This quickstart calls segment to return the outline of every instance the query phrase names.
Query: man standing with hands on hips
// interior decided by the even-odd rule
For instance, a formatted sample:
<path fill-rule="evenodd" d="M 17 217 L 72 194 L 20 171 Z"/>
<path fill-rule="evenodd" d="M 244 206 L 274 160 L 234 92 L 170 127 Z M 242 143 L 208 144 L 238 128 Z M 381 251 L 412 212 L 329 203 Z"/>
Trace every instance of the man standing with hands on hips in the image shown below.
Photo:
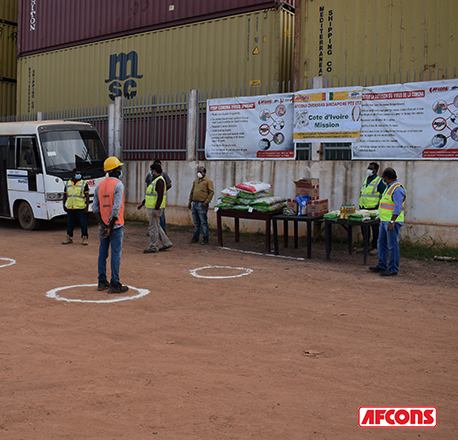
<path fill-rule="evenodd" d="M 379 204 L 380 230 L 378 242 L 378 252 L 379 262 L 377 266 L 368 268 L 371 272 L 379 272 L 381 276 L 396 276 L 399 271 L 400 252 L 399 247 L 399 238 L 400 230 L 404 222 L 404 212 L 406 196 L 406 190 L 397 179 L 396 171 L 392 168 L 386 168 L 383 172 L 382 177 L 387 186 L 383 194 Z M 388 256 L 389 254 L 389 262 L 387 265 Z"/>
<path fill-rule="evenodd" d="M 199 166 L 197 172 L 197 178 L 193 182 L 192 188 L 190 193 L 188 207 L 192 212 L 192 217 L 195 228 L 193 236 L 189 243 L 197 243 L 199 240 L 201 225 L 203 237 L 202 245 L 208 244 L 209 240 L 209 235 L 208 220 L 207 216 L 209 203 L 210 203 L 214 194 L 214 188 L 213 183 L 206 175 L 206 170 L 203 166 Z"/>

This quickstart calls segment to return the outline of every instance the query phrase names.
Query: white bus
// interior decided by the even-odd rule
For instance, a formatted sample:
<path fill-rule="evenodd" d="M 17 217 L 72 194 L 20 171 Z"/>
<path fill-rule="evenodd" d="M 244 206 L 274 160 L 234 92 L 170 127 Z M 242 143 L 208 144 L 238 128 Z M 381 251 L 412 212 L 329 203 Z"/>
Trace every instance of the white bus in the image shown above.
<path fill-rule="evenodd" d="M 92 202 L 95 186 L 104 177 L 103 162 L 107 157 L 107 153 L 96 129 L 87 123 L 58 121 L 0 123 L 0 218 L 18 219 L 22 229 L 33 230 L 41 220 L 46 220 L 65 215 L 62 202 L 65 184 L 72 176 L 73 168 L 82 170 L 83 179 L 88 183 L 90 194 L 90 210 L 92 210 Z"/>

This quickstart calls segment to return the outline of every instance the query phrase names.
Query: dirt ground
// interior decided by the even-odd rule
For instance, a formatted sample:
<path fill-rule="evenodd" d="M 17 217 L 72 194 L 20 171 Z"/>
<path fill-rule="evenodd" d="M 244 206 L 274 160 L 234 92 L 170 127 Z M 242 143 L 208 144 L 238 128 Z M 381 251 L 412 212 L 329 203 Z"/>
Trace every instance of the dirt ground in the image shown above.
<path fill-rule="evenodd" d="M 232 233 L 225 237 L 225 246 L 258 254 L 218 248 L 214 233 L 208 246 L 187 244 L 191 234 L 177 230 L 169 232 L 174 247 L 163 253 L 143 255 L 148 242 L 145 228 L 126 225 L 121 268 L 121 282 L 140 290 L 130 290 L 125 301 L 107 302 L 123 298 L 96 291 L 98 243 L 96 225 L 89 228 L 89 246 L 85 247 L 78 242 L 64 247 L 65 224 L 53 224 L 39 231 L 25 232 L 14 222 L 0 220 L 0 332 L 0 439 L 195 439 L 208 440 L 231 439 L 289 440 L 302 439 L 456 439 L 458 435 L 457 398 L 458 385 L 457 314 L 458 310 L 457 265 L 446 263 L 424 263 L 402 259 L 400 276 L 385 278 L 369 272 L 360 254 L 349 255 L 342 251 L 333 251 L 330 262 L 325 261 L 323 243 L 314 243 L 311 261 L 284 257 L 304 257 L 305 249 L 280 249 L 281 257 L 263 254 L 264 244 L 244 241 L 235 244 Z M 363 429 L 358 427 L 359 406 L 437 406 L 437 428 L 426 429 Z M 189 271 L 208 266 L 230 267 L 197 270 L 195 278 Z M 77 286 L 53 292 L 57 298 L 46 293 L 67 286 Z M 370 257 L 369 264 L 376 264 L 376 257 Z"/>

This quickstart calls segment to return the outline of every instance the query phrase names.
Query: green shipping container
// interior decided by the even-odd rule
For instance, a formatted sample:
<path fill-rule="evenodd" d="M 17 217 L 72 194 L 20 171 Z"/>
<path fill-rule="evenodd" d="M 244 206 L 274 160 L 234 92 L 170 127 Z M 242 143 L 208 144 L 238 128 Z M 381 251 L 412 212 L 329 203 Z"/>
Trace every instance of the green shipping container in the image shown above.
<path fill-rule="evenodd" d="M 0 81 L 0 117 L 15 115 L 16 113 L 16 97 L 17 85 L 14 83 Z"/>
<path fill-rule="evenodd" d="M 183 92 L 192 89 L 211 89 L 250 85 L 268 84 L 292 80 L 294 24 L 294 14 L 281 8 L 276 10 L 266 10 L 158 30 L 21 58 L 18 63 L 18 114 L 40 111 L 49 111 L 100 106 L 112 103 L 116 96 L 141 96 L 153 94 Z"/>
<path fill-rule="evenodd" d="M 18 0 L 0 0 L 0 28 L 2 23 L 5 23 L 17 26 L 18 22 Z"/>
<path fill-rule="evenodd" d="M 428 80 L 430 72 L 433 79 L 451 78 L 456 64 L 457 30 L 456 19 L 458 12 L 457 0 L 324 0 L 302 0 L 296 3 L 295 30 L 295 54 L 294 77 L 297 81 L 311 78 L 315 76 L 327 76 L 334 79 L 334 86 L 338 84 L 337 77 L 341 79 L 340 83 L 350 85 L 353 77 L 353 84 L 365 85 L 366 74 L 368 85 L 372 85 L 372 75 L 375 84 L 384 83 L 420 81 L 423 72 Z"/>

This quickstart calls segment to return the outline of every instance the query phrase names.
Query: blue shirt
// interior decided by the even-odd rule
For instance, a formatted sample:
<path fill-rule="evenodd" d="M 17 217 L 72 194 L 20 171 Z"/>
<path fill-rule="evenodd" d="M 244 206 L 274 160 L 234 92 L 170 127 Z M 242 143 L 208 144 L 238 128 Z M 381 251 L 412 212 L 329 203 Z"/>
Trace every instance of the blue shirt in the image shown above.
<path fill-rule="evenodd" d="M 401 214 L 402 210 L 402 207 L 406 196 L 406 192 L 404 188 L 400 185 L 399 187 L 395 189 L 392 195 L 392 199 L 395 205 L 393 212 L 393 215 L 397 215 Z M 393 184 L 400 183 L 396 180 L 388 185 L 388 188 L 392 186 Z"/>

